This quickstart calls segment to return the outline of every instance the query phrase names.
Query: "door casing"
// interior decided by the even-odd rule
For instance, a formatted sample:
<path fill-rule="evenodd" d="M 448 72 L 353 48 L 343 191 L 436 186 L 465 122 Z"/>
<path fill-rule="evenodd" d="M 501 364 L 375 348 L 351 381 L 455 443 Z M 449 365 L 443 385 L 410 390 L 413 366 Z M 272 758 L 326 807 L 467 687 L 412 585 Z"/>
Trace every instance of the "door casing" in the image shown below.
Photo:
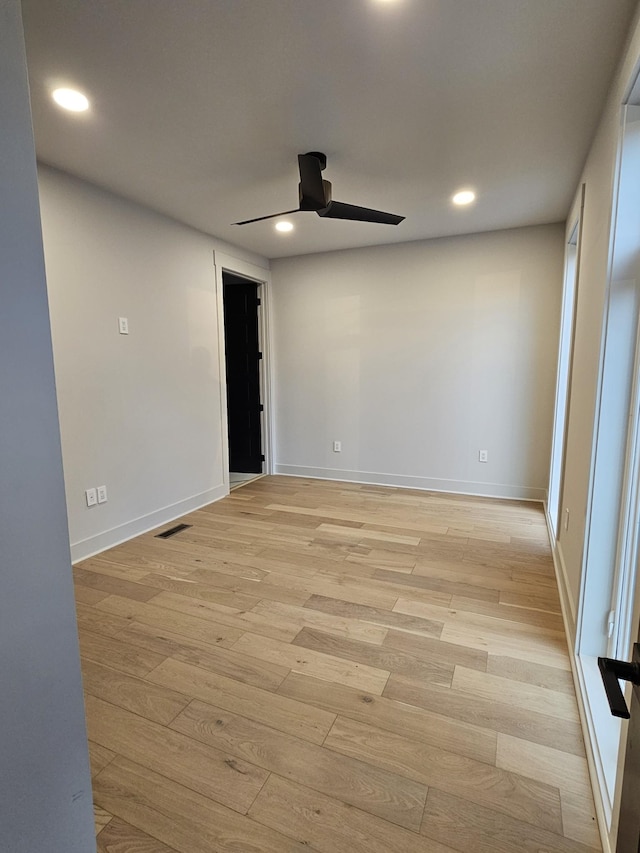
<path fill-rule="evenodd" d="M 259 293 L 262 303 L 259 315 L 260 339 L 263 356 L 261 363 L 261 400 L 264 407 L 263 416 L 263 434 L 264 474 L 273 473 L 273 387 L 271 371 L 272 350 L 271 335 L 271 276 L 269 270 L 241 259 L 215 250 L 213 255 L 215 279 L 218 331 L 219 378 L 221 421 L 221 440 L 223 483 L 229 492 L 229 457 L 227 401 L 226 366 L 224 328 L 223 272 L 227 272 L 256 282 L 260 286 Z"/>

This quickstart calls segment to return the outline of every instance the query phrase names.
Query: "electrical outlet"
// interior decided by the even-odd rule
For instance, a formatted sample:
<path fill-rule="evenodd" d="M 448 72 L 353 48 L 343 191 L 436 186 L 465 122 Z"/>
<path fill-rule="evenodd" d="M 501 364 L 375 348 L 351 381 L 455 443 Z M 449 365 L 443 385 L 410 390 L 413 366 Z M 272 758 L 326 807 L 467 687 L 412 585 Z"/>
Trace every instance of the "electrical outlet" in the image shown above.
<path fill-rule="evenodd" d="M 119 317 L 118 320 L 119 333 L 122 335 L 129 335 L 128 320 L 126 317 Z"/>
<path fill-rule="evenodd" d="M 101 504 L 107 502 L 107 489 L 105 485 L 97 487 L 97 500 L 98 504 Z"/>
<path fill-rule="evenodd" d="M 90 488 L 85 491 L 86 501 L 87 507 L 95 506 L 98 501 L 97 496 L 97 492 L 95 488 Z"/>
<path fill-rule="evenodd" d="M 333 444 L 333 451 L 336 452 L 341 452 L 341 441 L 334 441 Z"/>
<path fill-rule="evenodd" d="M 485 449 L 480 449 L 478 455 L 479 462 L 483 463 L 487 463 L 488 461 L 488 451 Z"/>

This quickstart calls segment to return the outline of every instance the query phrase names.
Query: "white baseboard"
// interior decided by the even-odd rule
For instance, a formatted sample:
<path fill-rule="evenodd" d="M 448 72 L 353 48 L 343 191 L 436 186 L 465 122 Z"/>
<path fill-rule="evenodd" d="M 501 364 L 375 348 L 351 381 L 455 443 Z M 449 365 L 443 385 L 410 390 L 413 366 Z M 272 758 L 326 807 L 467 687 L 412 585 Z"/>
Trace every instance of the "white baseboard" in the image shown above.
<path fill-rule="evenodd" d="M 562 609 L 567 625 L 568 634 L 575 643 L 577 621 L 576 606 L 570 591 L 565 562 L 561 548 L 557 542 L 555 546 L 552 543 L 552 552 Z"/>
<path fill-rule="evenodd" d="M 86 559 L 109 548 L 114 547 L 135 537 L 220 499 L 229 494 L 228 484 L 223 484 L 212 489 L 162 508 L 90 537 L 71 544 L 71 555 L 73 563 Z"/>
<path fill-rule="evenodd" d="M 609 826 L 611 814 L 611 806 L 606 791 L 600 758 L 595 741 L 590 708 L 585 701 L 586 694 L 583 675 L 579 659 L 575 653 L 577 616 L 574 602 L 570 592 L 562 551 L 555 539 L 552 523 L 545 504 L 545 514 L 559 593 L 562 614 L 581 727 L 584 740 L 589 773 L 600 837 L 604 853 L 614 853 L 609 832 Z"/>
<path fill-rule="evenodd" d="M 482 482 L 451 480 L 375 472 L 351 471 L 346 470 L 282 464 L 276 464 L 274 474 L 377 485 L 385 485 L 395 487 L 451 493 L 466 494 L 481 497 L 490 497 L 521 500 L 540 501 L 546 500 L 546 489 L 541 488 Z"/>

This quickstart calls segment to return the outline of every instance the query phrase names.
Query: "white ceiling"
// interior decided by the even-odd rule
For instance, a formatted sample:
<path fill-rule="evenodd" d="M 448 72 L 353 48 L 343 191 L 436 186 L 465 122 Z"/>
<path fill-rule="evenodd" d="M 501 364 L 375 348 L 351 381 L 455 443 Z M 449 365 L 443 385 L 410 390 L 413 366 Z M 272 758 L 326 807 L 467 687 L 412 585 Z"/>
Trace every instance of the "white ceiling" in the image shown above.
<path fill-rule="evenodd" d="M 274 0 L 22 0 L 37 148 L 40 159 L 216 236 L 271 258 L 290 255 L 564 220 L 637 0 Z M 297 206 L 297 153 L 322 150 L 329 156 L 326 173 L 336 199 L 406 215 L 400 226 L 322 220 L 313 213 L 296 213 L 294 233 L 278 235 L 270 222 L 234 227 L 232 222 Z M 80 88 L 91 98 L 91 112 L 79 116 L 59 111 L 48 95 L 60 83 Z M 455 210 L 448 199 L 456 189 L 469 185 L 477 189 L 478 201 L 472 208 Z"/>

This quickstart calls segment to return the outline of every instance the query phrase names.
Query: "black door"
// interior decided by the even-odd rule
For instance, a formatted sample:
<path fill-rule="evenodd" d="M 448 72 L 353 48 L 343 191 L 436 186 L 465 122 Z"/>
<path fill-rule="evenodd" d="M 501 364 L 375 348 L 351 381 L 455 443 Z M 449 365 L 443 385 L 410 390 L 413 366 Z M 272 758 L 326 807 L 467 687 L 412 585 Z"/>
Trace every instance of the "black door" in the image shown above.
<path fill-rule="evenodd" d="M 620 813 L 616 849 L 616 853 L 640 853 L 640 847 L 640 646 L 637 642 L 634 646 L 632 662 L 628 663 L 622 661 L 600 658 L 599 663 L 611 709 L 614 715 L 629 719 L 629 724 L 622 784 Z M 627 708 L 618 679 L 632 681 L 633 687 L 630 712 Z"/>
<path fill-rule="evenodd" d="M 223 288 L 228 418 L 229 458 L 230 472 L 262 473 L 261 414 L 259 367 L 258 307 L 257 284 L 223 273 Z"/>

